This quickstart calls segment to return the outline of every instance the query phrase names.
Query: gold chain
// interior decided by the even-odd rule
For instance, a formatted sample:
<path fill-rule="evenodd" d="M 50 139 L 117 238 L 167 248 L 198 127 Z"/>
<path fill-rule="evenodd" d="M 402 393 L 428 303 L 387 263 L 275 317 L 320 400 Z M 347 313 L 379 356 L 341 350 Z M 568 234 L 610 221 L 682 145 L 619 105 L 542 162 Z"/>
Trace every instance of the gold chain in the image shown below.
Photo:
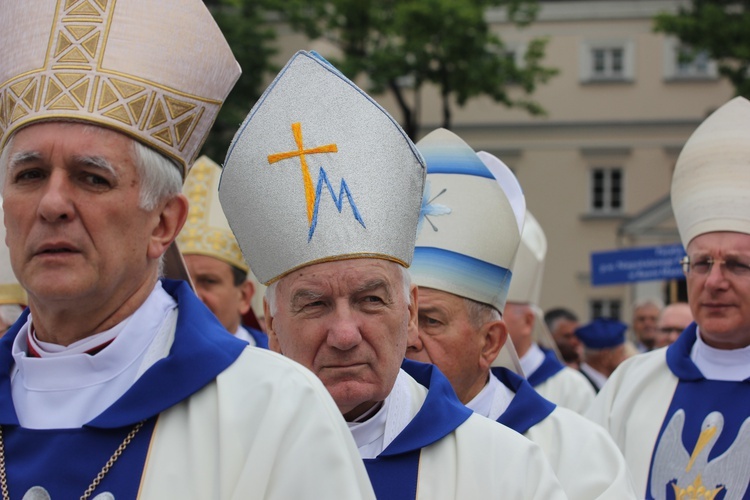
<path fill-rule="evenodd" d="M 145 421 L 141 421 L 135 425 L 115 451 L 85 491 L 79 500 L 86 500 L 90 497 L 106 475 L 145 423 Z M 5 462 L 4 445 L 2 429 L 2 425 L 0 425 L 0 488 L 3 500 L 10 500 L 8 488 Z"/>

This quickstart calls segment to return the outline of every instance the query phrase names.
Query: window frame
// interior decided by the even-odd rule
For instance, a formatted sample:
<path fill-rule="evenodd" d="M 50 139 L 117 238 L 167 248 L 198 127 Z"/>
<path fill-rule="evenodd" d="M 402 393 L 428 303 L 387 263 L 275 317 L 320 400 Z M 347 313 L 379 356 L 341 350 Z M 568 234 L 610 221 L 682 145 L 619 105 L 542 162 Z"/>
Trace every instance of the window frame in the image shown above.
<path fill-rule="evenodd" d="M 582 83 L 630 83 L 634 81 L 635 77 L 635 50 L 633 40 L 618 39 L 614 40 L 591 40 L 585 41 L 581 44 L 580 59 L 580 79 Z M 605 72 L 600 74 L 595 71 L 595 54 L 599 51 L 608 51 L 603 54 L 612 54 L 614 50 L 619 50 L 621 55 L 621 60 L 622 70 L 616 74 L 612 70 L 612 55 L 608 59 L 609 68 L 605 68 Z"/>
<path fill-rule="evenodd" d="M 619 215 L 624 212 L 625 182 L 624 170 L 622 167 L 604 166 L 592 166 L 589 170 L 589 201 L 588 210 L 590 214 L 597 215 Z M 603 179 L 601 208 L 595 206 L 597 194 L 596 175 L 601 171 Z M 614 194 L 615 196 L 614 177 L 615 172 L 619 177 L 618 193 L 619 198 L 617 207 L 614 207 Z"/>

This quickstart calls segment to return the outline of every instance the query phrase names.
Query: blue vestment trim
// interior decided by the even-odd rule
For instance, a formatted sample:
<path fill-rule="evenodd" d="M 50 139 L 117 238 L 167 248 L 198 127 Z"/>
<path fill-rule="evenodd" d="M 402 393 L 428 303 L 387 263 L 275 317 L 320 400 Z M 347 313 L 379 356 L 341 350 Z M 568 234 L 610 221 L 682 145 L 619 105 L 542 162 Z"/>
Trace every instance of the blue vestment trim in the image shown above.
<path fill-rule="evenodd" d="M 521 434 L 525 433 L 532 427 L 547 418 L 557 406 L 538 394 L 526 380 L 508 369 L 501 367 L 494 367 L 492 372 L 505 386 L 516 394 L 505 411 L 496 421 L 511 428 Z"/>
<path fill-rule="evenodd" d="M 244 324 L 243 326 L 254 340 L 258 348 L 268 349 L 268 336 L 263 332 L 254 328 L 250 327 Z"/>
<path fill-rule="evenodd" d="M 225 329 L 183 281 L 162 280 L 162 287 L 178 302 L 179 310 L 174 342 L 167 357 L 152 365 L 122 397 L 100 415 L 80 429 L 33 430 L 19 427 L 12 401 L 10 375 L 13 362 L 11 351 L 13 341 L 29 315 L 27 310 L 0 341 L 0 422 L 3 426 L 9 486 L 12 498 L 21 498 L 31 486 L 42 486 L 55 498 L 76 498 L 80 496 L 136 423 L 146 419 L 146 423 L 94 493 L 112 492 L 116 498 L 136 498 L 153 429 L 159 413 L 187 398 L 208 384 L 235 361 L 247 344 L 226 333 Z"/>
<path fill-rule="evenodd" d="M 527 379 L 529 383 L 532 387 L 536 387 L 564 369 L 564 365 L 559 361 L 554 351 L 543 348 L 540 347 L 544 354 L 544 361 Z"/>
<path fill-rule="evenodd" d="M 421 448 L 413 451 L 392 456 L 364 460 L 367 471 L 377 499 L 384 500 L 412 500 L 416 498 L 419 463 Z"/>
<path fill-rule="evenodd" d="M 716 491 L 715 499 L 732 498 L 750 498 L 750 463 L 747 459 L 750 438 L 750 379 L 740 382 L 707 380 L 690 358 L 690 353 L 697 337 L 696 323 L 692 323 L 666 351 L 666 362 L 673 374 L 679 378 L 673 397 L 664 419 L 652 453 L 646 498 L 675 498 L 675 488 L 684 489 L 695 484 L 698 478 L 707 492 Z M 698 445 L 698 438 L 706 430 L 713 432 L 703 449 L 688 467 L 688 459 Z"/>
<path fill-rule="evenodd" d="M 427 364 L 405 359 L 400 367 L 420 384 L 429 389 L 426 399 L 418 412 L 406 427 L 378 457 L 391 456 L 423 448 L 441 439 L 452 432 L 459 426 L 468 419 L 472 412 L 461 403 L 446 377 L 433 364 Z"/>
<path fill-rule="evenodd" d="M 384 499 L 415 498 L 418 474 L 419 456 L 421 449 L 434 443 L 451 433 L 471 416 L 472 412 L 460 402 L 447 379 L 434 365 L 421 363 L 405 359 L 401 367 L 405 372 L 429 390 L 419 411 L 400 434 L 389 444 L 377 458 L 364 460 L 372 484 L 378 497 Z"/>

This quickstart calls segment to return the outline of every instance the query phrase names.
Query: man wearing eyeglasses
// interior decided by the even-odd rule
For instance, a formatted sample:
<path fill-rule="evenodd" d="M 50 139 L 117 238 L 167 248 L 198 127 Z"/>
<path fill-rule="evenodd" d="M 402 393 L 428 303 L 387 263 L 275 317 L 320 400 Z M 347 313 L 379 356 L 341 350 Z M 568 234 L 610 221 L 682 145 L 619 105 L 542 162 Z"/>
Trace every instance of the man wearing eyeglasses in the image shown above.
<path fill-rule="evenodd" d="M 750 440 L 750 195 L 750 102 L 738 96 L 720 108 L 705 120 L 687 142 L 677 162 L 671 189 L 673 209 L 682 241 L 688 253 L 682 264 L 687 280 L 689 306 L 695 319 L 671 346 L 632 358 L 618 368 L 593 403 L 588 416 L 600 423 L 610 432 L 626 457 L 641 497 L 649 499 L 672 498 L 750 498 L 750 462 L 748 455 Z"/>
<path fill-rule="evenodd" d="M 655 348 L 668 346 L 675 342 L 684 329 L 692 323 L 693 319 L 689 304 L 685 302 L 676 302 L 666 306 L 660 313 L 657 324 L 657 333 L 655 339 Z"/>

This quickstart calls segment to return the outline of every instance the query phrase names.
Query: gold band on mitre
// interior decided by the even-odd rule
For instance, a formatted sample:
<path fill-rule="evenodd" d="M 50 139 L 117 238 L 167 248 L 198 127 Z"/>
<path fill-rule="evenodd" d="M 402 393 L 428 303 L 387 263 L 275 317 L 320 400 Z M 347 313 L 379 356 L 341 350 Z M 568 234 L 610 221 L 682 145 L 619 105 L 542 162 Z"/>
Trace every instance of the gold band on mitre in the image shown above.
<path fill-rule="evenodd" d="M 81 121 L 114 129 L 134 138 L 177 162 L 181 166 L 183 178 L 202 146 L 224 100 L 240 75 L 240 70 L 225 39 L 202 1 L 195 0 L 63 0 L 40 2 L 21 0 L 5 0 L 0 11 L 0 40 L 4 53 L 0 66 L 0 148 L 4 147 L 13 133 L 20 128 L 40 121 L 59 120 Z"/>
<path fill-rule="evenodd" d="M 198 254 L 216 258 L 247 272 L 249 268 L 243 257 L 241 250 L 230 228 L 219 201 L 218 189 L 221 172 L 221 167 L 206 156 L 201 156 L 195 163 L 189 173 L 182 192 L 188 197 L 190 205 L 187 222 L 176 239 L 183 255 Z"/>
<path fill-rule="evenodd" d="M 26 291 L 22 288 L 20 284 L 14 283 L 8 284 L 0 284 L 0 305 L 12 304 L 27 305 L 28 303 L 28 299 Z"/>

